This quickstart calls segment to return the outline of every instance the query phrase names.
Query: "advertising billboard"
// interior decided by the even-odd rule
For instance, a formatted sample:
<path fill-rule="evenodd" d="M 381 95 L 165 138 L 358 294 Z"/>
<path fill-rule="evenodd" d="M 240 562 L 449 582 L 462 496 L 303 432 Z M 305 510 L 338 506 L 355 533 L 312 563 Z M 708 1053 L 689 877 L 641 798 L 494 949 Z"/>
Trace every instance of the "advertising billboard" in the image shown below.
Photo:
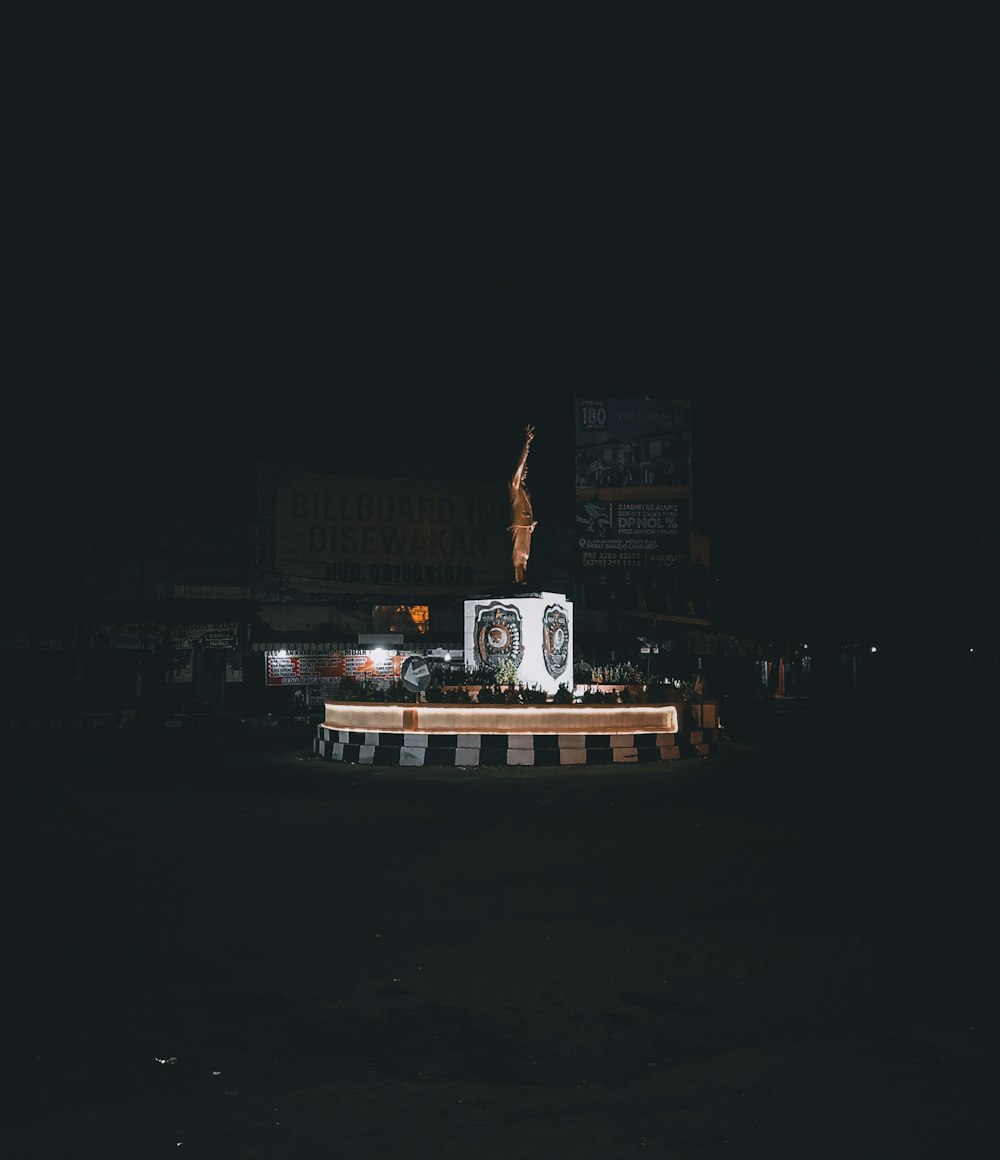
<path fill-rule="evenodd" d="M 646 398 L 589 398 L 576 400 L 575 451 L 575 519 L 578 566 L 586 573 L 653 570 L 690 560 L 690 529 L 691 435 L 690 404 L 686 400 Z"/>
<path fill-rule="evenodd" d="M 333 593 L 394 594 L 407 590 L 434 595 L 464 595 L 490 589 L 507 581 L 510 573 L 509 508 L 505 486 L 466 481 L 386 478 L 378 475 L 338 475 L 288 463 L 263 465 L 259 478 L 258 509 L 258 592 L 309 598 Z"/>
<path fill-rule="evenodd" d="M 588 569 L 628 568 L 639 569 L 687 561 L 690 551 L 690 525 L 687 501 L 675 500 L 644 502 L 591 499 L 577 503 L 575 518 L 580 565 Z"/>
<path fill-rule="evenodd" d="M 379 660 L 362 650 L 347 652 L 334 651 L 321 655 L 305 654 L 282 650 L 266 652 L 265 657 L 265 685 L 270 686 L 302 685 L 322 682 L 336 685 L 345 679 L 365 679 L 380 683 L 390 682 L 400 678 L 403 656 L 395 655 Z"/>
<path fill-rule="evenodd" d="M 640 397 L 627 399 L 605 398 L 576 399 L 575 463 L 577 491 L 607 491 L 611 489 L 668 489 L 678 497 L 689 494 L 691 475 L 691 422 L 689 401 Z"/>

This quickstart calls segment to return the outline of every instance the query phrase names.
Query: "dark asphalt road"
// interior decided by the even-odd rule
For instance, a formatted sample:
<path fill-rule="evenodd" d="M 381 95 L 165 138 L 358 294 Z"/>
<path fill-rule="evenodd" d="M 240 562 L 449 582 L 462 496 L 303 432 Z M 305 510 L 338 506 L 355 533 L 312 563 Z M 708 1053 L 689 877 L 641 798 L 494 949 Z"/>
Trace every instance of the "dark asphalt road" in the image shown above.
<path fill-rule="evenodd" d="M 871 713 L 861 728 L 835 714 L 777 713 L 712 757 L 650 767 L 462 773 L 341 767 L 312 757 L 309 730 L 10 741 L 4 781 L 5 929 L 3 1154 L 12 1160 L 184 1156 L 242 1160 L 314 1157 L 615 1160 L 619 1157 L 975 1157 L 989 1155 L 997 1018 L 992 785 L 978 755 L 982 734 L 888 726 Z"/>

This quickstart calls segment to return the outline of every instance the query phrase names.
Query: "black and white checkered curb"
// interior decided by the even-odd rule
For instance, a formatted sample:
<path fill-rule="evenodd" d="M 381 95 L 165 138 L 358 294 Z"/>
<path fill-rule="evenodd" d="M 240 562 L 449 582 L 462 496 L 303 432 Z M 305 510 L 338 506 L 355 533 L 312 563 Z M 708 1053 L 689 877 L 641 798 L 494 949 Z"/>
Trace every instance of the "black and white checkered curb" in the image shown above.
<path fill-rule="evenodd" d="M 608 764 L 664 761 L 709 752 L 708 730 L 686 735 L 649 733 L 600 735 L 576 734 L 450 734 L 357 732 L 331 729 L 320 725 L 313 743 L 314 754 L 331 761 L 377 765 L 466 767 L 489 766 L 540 766 Z"/>

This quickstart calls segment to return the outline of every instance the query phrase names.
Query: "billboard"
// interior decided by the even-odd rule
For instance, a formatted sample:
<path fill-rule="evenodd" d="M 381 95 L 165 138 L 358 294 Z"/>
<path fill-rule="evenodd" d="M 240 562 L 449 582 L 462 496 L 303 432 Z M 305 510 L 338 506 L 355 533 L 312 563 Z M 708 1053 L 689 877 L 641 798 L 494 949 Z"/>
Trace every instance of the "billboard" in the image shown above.
<path fill-rule="evenodd" d="M 399 655 L 388 656 L 382 660 L 377 660 L 363 650 L 346 652 L 332 651 L 322 655 L 306 654 L 282 650 L 266 652 L 265 657 L 265 685 L 270 686 L 304 685 L 323 682 L 338 685 L 344 679 L 369 679 L 381 684 L 399 679 L 404 657 Z"/>
<path fill-rule="evenodd" d="M 640 398 L 629 399 L 595 398 L 576 399 L 575 469 L 577 490 L 639 489 L 656 488 L 669 490 L 679 497 L 688 495 L 691 481 L 691 432 L 690 403 L 683 400 Z"/>
<path fill-rule="evenodd" d="M 575 518 L 578 566 L 586 573 L 622 570 L 652 570 L 690 560 L 691 421 L 689 401 L 672 399 L 594 397 L 575 400 Z"/>
<path fill-rule="evenodd" d="M 388 594 L 412 591 L 428 595 L 464 595 L 493 588 L 510 580 L 509 507 L 505 484 L 330 474 L 305 465 L 263 464 L 258 480 L 258 594 L 317 598 L 331 593 Z"/>
<path fill-rule="evenodd" d="M 686 561 L 690 552 L 690 524 L 686 500 L 672 500 L 645 502 L 592 499 L 577 502 L 575 515 L 579 560 L 582 568 L 603 570 L 614 568 L 642 569 Z"/>

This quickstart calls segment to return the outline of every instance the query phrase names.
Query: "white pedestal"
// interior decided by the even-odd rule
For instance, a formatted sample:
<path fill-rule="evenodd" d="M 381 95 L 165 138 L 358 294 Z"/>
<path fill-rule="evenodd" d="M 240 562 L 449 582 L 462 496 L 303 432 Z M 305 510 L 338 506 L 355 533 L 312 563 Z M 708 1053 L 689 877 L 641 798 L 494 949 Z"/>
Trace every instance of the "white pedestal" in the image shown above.
<path fill-rule="evenodd" d="M 496 670 L 507 661 L 517 666 L 517 682 L 528 687 L 536 686 L 554 694 L 561 684 L 573 689 L 573 606 L 564 594 L 541 591 L 506 597 L 485 596 L 466 600 L 464 604 L 464 650 L 466 669 L 471 672 L 484 667 Z"/>

